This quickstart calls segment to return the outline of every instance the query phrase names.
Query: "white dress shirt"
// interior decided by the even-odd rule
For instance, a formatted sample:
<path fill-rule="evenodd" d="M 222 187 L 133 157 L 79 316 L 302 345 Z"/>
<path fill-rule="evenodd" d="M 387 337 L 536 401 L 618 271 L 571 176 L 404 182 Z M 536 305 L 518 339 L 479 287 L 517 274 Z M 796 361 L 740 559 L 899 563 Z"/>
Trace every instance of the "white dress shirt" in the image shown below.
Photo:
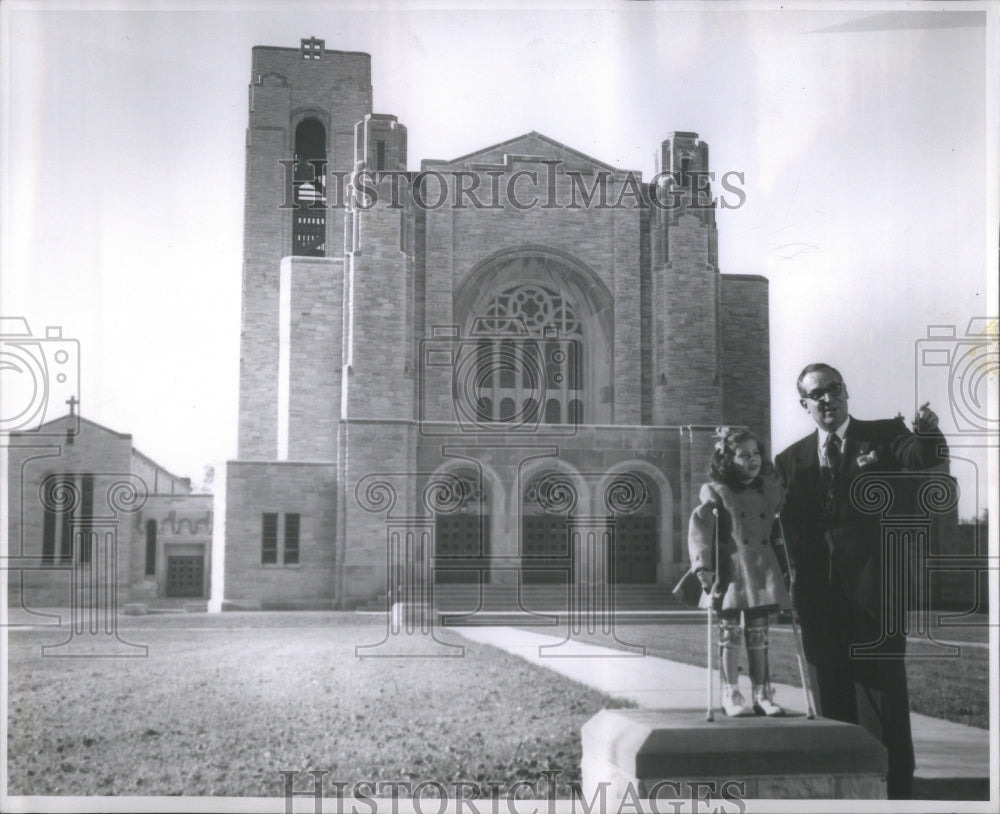
<path fill-rule="evenodd" d="M 820 427 L 818 429 L 818 448 L 819 458 L 823 467 L 827 468 L 831 468 L 827 458 L 826 447 L 827 440 L 831 433 Z M 845 448 L 846 430 L 850 422 L 850 415 L 833 433 L 838 436 L 840 443 L 840 448 L 843 455 Z"/>

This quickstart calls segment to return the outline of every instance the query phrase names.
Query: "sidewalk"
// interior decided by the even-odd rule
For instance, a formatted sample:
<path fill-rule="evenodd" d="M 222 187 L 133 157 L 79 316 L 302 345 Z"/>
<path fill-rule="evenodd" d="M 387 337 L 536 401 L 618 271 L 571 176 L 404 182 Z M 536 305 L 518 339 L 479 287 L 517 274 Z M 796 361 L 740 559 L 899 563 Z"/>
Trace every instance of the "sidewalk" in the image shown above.
<path fill-rule="evenodd" d="M 470 640 L 494 646 L 612 696 L 629 700 L 644 708 L 706 709 L 707 682 L 705 669 L 650 656 L 642 656 L 515 628 L 482 626 L 451 628 Z M 911 720 L 916 758 L 916 778 L 936 781 L 989 780 L 989 732 L 912 712 Z M 790 711 L 806 712 L 802 688 L 775 683 L 775 701 Z M 715 697 L 718 706 L 718 684 L 716 680 Z"/>

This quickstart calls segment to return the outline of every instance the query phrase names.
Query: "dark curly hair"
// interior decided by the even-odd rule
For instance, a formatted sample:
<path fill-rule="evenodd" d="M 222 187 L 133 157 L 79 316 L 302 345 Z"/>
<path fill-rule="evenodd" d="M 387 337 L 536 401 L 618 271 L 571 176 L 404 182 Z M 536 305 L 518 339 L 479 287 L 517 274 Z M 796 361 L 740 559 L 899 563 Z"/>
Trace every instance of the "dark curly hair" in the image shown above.
<path fill-rule="evenodd" d="M 720 434 L 710 462 L 709 473 L 712 480 L 735 489 L 742 489 L 745 485 L 740 478 L 734 463 L 734 447 L 738 444 L 748 441 L 756 442 L 761 460 L 760 474 L 770 474 L 773 470 L 773 465 L 770 459 L 765 445 L 749 430 L 742 428 L 729 429 L 725 428 Z"/>

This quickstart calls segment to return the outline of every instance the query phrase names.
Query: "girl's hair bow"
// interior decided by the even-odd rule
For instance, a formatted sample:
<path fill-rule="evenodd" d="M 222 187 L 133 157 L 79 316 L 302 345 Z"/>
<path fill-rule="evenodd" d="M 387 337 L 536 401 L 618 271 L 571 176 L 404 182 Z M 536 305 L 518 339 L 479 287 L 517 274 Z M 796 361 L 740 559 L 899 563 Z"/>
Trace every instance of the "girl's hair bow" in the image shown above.
<path fill-rule="evenodd" d="M 717 440 L 714 446 L 715 450 L 720 453 L 724 453 L 726 439 L 729 435 L 731 431 L 728 426 L 720 426 L 715 429 L 715 435 Z"/>

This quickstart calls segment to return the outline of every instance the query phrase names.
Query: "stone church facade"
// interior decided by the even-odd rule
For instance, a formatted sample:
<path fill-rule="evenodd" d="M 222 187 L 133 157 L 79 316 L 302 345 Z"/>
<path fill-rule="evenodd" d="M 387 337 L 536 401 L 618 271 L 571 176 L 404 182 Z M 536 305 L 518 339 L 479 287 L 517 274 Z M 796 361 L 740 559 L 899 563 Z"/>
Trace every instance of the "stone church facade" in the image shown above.
<path fill-rule="evenodd" d="M 238 607 L 355 606 L 386 596 L 424 598 L 464 585 L 513 599 L 536 585 L 558 590 L 667 591 L 686 567 L 685 523 L 707 468 L 715 425 L 747 424 L 766 440 L 770 434 L 768 288 L 763 276 L 720 274 L 708 147 L 694 132 L 672 132 L 657 148 L 657 175 L 646 180 L 533 131 L 451 160 L 423 160 L 419 172 L 408 171 L 406 127 L 393 116 L 373 113 L 369 55 L 329 50 L 315 38 L 296 48 L 254 47 L 247 134 L 238 457 L 226 465 L 224 600 Z"/>

